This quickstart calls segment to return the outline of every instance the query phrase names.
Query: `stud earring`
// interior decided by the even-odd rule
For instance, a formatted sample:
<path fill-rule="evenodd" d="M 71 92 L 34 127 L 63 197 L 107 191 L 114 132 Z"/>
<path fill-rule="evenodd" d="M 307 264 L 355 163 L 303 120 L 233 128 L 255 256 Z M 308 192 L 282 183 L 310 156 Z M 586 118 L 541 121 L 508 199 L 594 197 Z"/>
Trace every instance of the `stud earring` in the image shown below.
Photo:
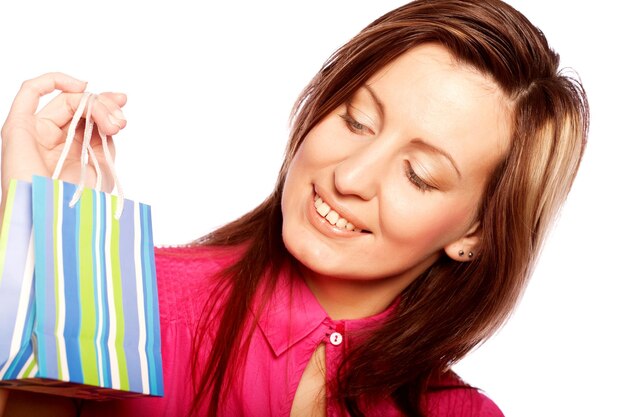
<path fill-rule="evenodd" d="M 459 250 L 458 255 L 462 257 L 465 254 L 463 250 Z"/>
<path fill-rule="evenodd" d="M 473 252 L 469 251 L 471 252 L 468 252 L 468 258 L 472 258 L 474 256 Z"/>

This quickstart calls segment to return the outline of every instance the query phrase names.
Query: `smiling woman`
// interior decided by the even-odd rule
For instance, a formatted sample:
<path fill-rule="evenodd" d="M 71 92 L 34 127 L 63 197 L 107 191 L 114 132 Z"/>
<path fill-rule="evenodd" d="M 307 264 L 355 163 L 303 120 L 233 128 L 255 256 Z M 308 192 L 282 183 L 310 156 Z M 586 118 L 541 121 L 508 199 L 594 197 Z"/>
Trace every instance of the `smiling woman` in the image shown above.
<path fill-rule="evenodd" d="M 511 109 L 501 91 L 494 83 L 465 64 L 460 64 L 443 46 L 427 43 L 408 51 L 378 72 L 344 104 L 332 111 L 308 133 L 290 165 L 282 195 L 283 239 L 288 251 L 306 267 L 305 280 L 327 312 L 334 318 L 354 318 L 375 314 L 391 303 L 396 296 L 440 257 L 442 249 L 459 262 L 471 259 L 459 255 L 459 251 L 477 254 L 480 241 L 478 210 L 487 182 L 509 149 Z M 359 297 L 360 312 L 351 305 L 349 311 L 342 311 L 346 304 L 334 301 L 348 298 L 355 287 L 354 279 L 363 282 Z M 358 228 L 348 233 L 351 224 Z M 370 281 L 381 280 L 376 286 Z"/>
<path fill-rule="evenodd" d="M 449 368 L 494 333 L 508 317 L 525 286 L 549 226 L 570 189 L 585 147 L 588 119 L 586 97 L 580 83 L 559 73 L 558 59 L 539 30 L 515 9 L 497 0 L 417 0 L 392 11 L 373 22 L 330 57 L 296 102 L 289 144 L 274 192 L 253 211 L 183 248 L 156 249 L 166 397 L 81 404 L 80 415 L 341 416 L 501 416 L 501 412 L 482 392 L 466 384 Z M 34 127 L 45 115 L 56 114 L 56 132 L 63 132 L 85 85 L 63 74 L 48 74 L 25 83 L 3 128 L 3 179 L 45 170 L 51 147 L 33 146 L 55 141 Z M 126 126 L 121 110 L 126 98 L 118 94 L 103 94 L 94 108 L 94 121 L 111 135 Z M 38 98 L 57 88 L 64 92 L 36 114 Z M 27 400 L 13 407 L 29 408 Z"/>

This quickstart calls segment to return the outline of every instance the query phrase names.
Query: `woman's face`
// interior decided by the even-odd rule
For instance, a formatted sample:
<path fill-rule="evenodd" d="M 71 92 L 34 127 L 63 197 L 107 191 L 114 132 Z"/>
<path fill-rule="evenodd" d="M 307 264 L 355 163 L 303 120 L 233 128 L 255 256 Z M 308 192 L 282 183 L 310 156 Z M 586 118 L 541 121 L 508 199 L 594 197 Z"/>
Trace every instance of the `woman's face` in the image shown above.
<path fill-rule="evenodd" d="M 457 254 L 460 249 L 466 254 L 478 243 L 480 236 L 476 215 L 481 196 L 492 171 L 508 151 L 510 131 L 510 111 L 507 101 L 498 87 L 489 79 L 467 65 L 458 64 L 443 46 L 428 44 L 412 49 L 378 72 L 345 103 L 333 111 L 316 125 L 306 137 L 289 167 L 282 197 L 283 238 L 289 252 L 306 267 L 317 274 L 347 279 L 414 278 L 445 252 L 459 260 L 468 259 Z"/>

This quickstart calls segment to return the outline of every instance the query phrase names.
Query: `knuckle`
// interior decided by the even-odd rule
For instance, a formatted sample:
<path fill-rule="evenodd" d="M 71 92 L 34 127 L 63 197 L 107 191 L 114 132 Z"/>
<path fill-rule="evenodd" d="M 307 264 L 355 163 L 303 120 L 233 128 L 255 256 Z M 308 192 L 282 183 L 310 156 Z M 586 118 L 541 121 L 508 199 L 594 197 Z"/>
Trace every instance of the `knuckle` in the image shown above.
<path fill-rule="evenodd" d="M 67 99 L 67 95 L 65 101 L 64 99 L 64 104 L 66 108 L 66 110 L 70 115 L 74 115 L 77 109 L 73 104 L 71 100 Z"/>
<path fill-rule="evenodd" d="M 33 78 L 23 81 L 21 86 L 21 90 L 29 90 L 38 91 L 40 85 L 44 84 L 59 77 L 60 73 L 56 72 L 49 72 Z"/>
<path fill-rule="evenodd" d="M 30 79 L 23 81 L 21 85 L 20 89 L 24 90 L 30 88 L 33 82 L 33 79 Z"/>
<path fill-rule="evenodd" d="M 20 91 L 31 91 L 36 90 L 36 87 L 38 79 L 37 78 L 34 78 L 26 80 L 21 84 Z"/>
<path fill-rule="evenodd" d="M 10 137 L 15 134 L 16 130 L 15 125 L 8 121 L 6 122 L 5 122 L 0 131 L 0 137 L 3 143 L 9 140 Z"/>

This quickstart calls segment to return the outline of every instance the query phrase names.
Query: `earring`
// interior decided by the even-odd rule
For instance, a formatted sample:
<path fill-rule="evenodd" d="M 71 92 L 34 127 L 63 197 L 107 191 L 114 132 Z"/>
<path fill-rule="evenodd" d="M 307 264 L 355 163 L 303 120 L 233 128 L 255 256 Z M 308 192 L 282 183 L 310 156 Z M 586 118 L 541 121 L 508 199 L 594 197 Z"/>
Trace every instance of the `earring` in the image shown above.
<path fill-rule="evenodd" d="M 472 258 L 474 256 L 473 252 L 469 251 L 471 252 L 468 252 L 468 258 Z"/>
<path fill-rule="evenodd" d="M 463 250 L 459 250 L 458 255 L 462 257 L 463 255 L 464 257 L 464 252 Z"/>

